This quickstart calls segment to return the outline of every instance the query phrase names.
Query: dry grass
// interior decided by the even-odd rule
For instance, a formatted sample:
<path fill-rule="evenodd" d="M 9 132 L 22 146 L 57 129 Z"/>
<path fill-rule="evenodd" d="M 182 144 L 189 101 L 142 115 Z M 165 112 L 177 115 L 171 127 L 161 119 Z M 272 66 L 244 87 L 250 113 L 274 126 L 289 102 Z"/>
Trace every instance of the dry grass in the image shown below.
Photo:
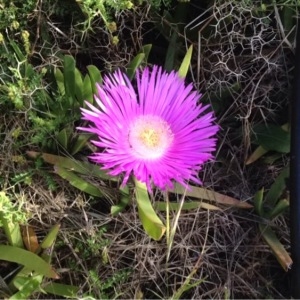
<path fill-rule="evenodd" d="M 184 293 L 183 298 L 205 299 L 234 298 L 284 298 L 288 290 L 281 285 L 286 275 L 275 260 L 268 246 L 263 242 L 257 229 L 258 222 L 264 222 L 252 213 L 229 208 L 218 212 L 199 210 L 191 212 L 183 212 L 180 217 L 169 262 L 166 262 L 167 245 L 165 239 L 158 242 L 151 240 L 143 230 L 134 205 L 127 211 L 115 217 L 94 210 L 82 194 L 74 194 L 65 186 L 61 186 L 57 195 L 41 188 L 40 181 L 23 191 L 27 199 L 25 209 L 31 213 L 31 224 L 41 239 L 50 226 L 59 223 L 61 227 L 58 241 L 53 253 L 53 263 L 62 278 L 58 281 L 80 286 L 82 292 L 89 292 L 97 298 L 102 298 L 104 293 L 110 297 L 122 292 L 121 298 L 132 299 L 141 292 L 146 299 L 171 297 L 180 287 L 199 262 L 198 269 L 191 282 L 202 279 L 204 282 Z M 102 285 L 118 272 L 128 270 L 128 275 L 124 276 L 124 281 L 117 282 L 113 287 L 103 291 L 91 280 L 90 271 L 95 271 Z M 280 217 L 273 226 L 277 228 L 284 244 L 288 244 L 288 227 L 284 219 Z M 99 234 L 104 226 L 107 230 Z M 35 297 L 45 298 L 42 294 Z"/>

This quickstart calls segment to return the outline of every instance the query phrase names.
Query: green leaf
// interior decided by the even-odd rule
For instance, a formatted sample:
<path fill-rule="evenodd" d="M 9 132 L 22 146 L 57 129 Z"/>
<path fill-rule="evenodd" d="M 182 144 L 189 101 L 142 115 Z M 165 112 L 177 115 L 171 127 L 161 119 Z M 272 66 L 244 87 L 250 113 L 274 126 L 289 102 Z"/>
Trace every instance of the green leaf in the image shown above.
<path fill-rule="evenodd" d="M 287 199 L 283 199 L 279 201 L 278 202 L 274 208 L 266 215 L 267 218 L 272 219 L 283 213 L 289 206 L 289 201 Z"/>
<path fill-rule="evenodd" d="M 263 207 L 263 202 L 264 188 L 263 188 L 257 192 L 256 193 L 254 197 L 254 204 L 255 210 L 259 216 L 264 217 L 265 213 Z"/>
<path fill-rule="evenodd" d="M 43 287 L 43 290 L 48 293 L 68 298 L 77 298 L 76 296 L 80 289 L 77 287 L 72 285 L 60 284 L 59 283 L 51 282 L 51 283 Z"/>
<path fill-rule="evenodd" d="M 148 44 L 143 46 L 142 47 L 142 48 L 140 52 L 140 53 L 144 53 L 145 54 L 144 61 L 146 63 L 147 63 L 150 52 L 152 48 L 152 44 Z"/>
<path fill-rule="evenodd" d="M 210 210 L 222 210 L 218 207 L 204 202 L 199 202 L 193 201 L 195 202 L 186 202 L 183 204 L 181 209 L 184 210 L 192 210 L 200 208 L 202 208 Z M 155 208 L 160 211 L 165 211 L 167 210 L 166 205 L 167 205 L 166 202 L 158 201 L 154 203 L 154 206 Z M 180 203 L 177 203 L 169 202 L 169 209 L 176 211 L 178 211 L 180 208 Z"/>
<path fill-rule="evenodd" d="M 283 26 L 286 33 L 289 33 L 290 33 L 295 25 L 295 8 L 291 5 L 283 5 L 283 16 L 282 14 L 283 22 Z M 285 37 L 290 39 L 288 40 L 291 42 L 293 42 L 294 35 L 293 34 L 291 38 L 289 34 Z"/>
<path fill-rule="evenodd" d="M 50 264 L 51 260 L 51 251 L 45 251 L 52 247 L 59 231 L 60 225 L 56 224 L 50 231 L 46 236 L 40 245 L 36 245 L 38 246 L 36 250 L 35 251 L 36 254 L 39 254 L 43 249 L 43 251 L 40 256 L 46 263 Z M 18 282 L 22 281 L 25 278 L 31 277 L 32 270 L 27 268 L 28 267 L 23 267 L 17 274 L 13 279 L 11 283 L 10 282 L 10 286 L 13 285 L 18 288 Z M 41 276 L 40 280 L 40 284 L 43 278 L 43 276 Z M 29 281 L 28 286 L 29 289 L 31 285 Z M 31 248 L 30 250 L 32 252 L 33 252 Z M 36 243 L 38 244 L 37 240 Z M 23 295 L 22 292 L 21 295 Z"/>
<path fill-rule="evenodd" d="M 60 226 L 61 225 L 57 224 L 55 225 L 54 225 L 46 236 L 43 240 L 40 245 L 41 249 L 47 249 L 51 247 L 54 243 L 57 237 L 60 227 Z"/>
<path fill-rule="evenodd" d="M 247 159 L 245 164 L 248 165 L 254 162 L 260 158 L 261 157 L 269 151 L 267 150 L 261 146 L 258 146 L 255 150 L 248 158 L 249 159 Z"/>
<path fill-rule="evenodd" d="M 178 73 L 181 78 L 185 78 L 189 69 L 190 64 L 192 55 L 193 47 L 193 45 L 191 45 L 188 50 L 185 56 L 179 69 Z"/>
<path fill-rule="evenodd" d="M 175 16 L 173 17 L 169 11 L 170 10 L 164 10 L 163 13 L 163 19 L 164 19 L 166 23 L 171 24 L 168 26 L 163 25 L 165 24 L 157 24 L 158 29 L 162 32 L 160 33 L 165 36 L 166 40 L 168 40 L 169 44 L 166 52 L 165 59 L 164 68 L 167 72 L 168 71 L 174 70 L 174 66 L 178 50 L 179 50 L 178 43 L 177 44 L 178 38 L 179 26 Z"/>
<path fill-rule="evenodd" d="M 50 278 L 54 278 L 56 279 L 60 277 L 55 273 L 50 264 L 49 264 L 42 259 L 42 258 L 35 254 L 31 252 L 17 247 L 4 245 L 0 245 L 0 260 L 3 260 L 17 263 L 24 266 L 28 269 L 36 272 L 41 275 L 43 275 Z"/>
<path fill-rule="evenodd" d="M 171 300 L 178 300 L 183 298 L 181 298 L 183 294 L 183 293 L 189 290 L 194 287 L 196 287 L 205 282 L 206 278 L 197 280 L 197 281 L 191 284 L 189 283 L 192 278 L 192 277 L 189 276 L 185 281 L 179 288 L 175 293 L 174 291 L 174 293 L 170 299 Z"/>
<path fill-rule="evenodd" d="M 160 240 L 165 232 L 166 228 L 159 217 L 157 215 L 153 208 L 150 200 L 148 194 L 146 186 L 142 183 L 135 179 L 134 178 L 135 183 L 136 193 L 136 199 L 139 213 L 139 217 L 146 232 L 149 236 L 155 240 Z"/>
<path fill-rule="evenodd" d="M 122 212 L 129 203 L 130 201 L 129 190 L 128 186 L 124 186 L 126 187 L 120 189 L 121 195 L 121 197 L 119 202 L 117 205 L 113 205 L 111 208 L 111 214 L 112 216 L 116 216 L 118 213 Z"/>
<path fill-rule="evenodd" d="M 145 58 L 145 53 L 138 53 L 135 58 L 131 61 L 127 67 L 127 74 L 130 79 L 131 80 L 132 80 L 138 67 L 139 67 Z"/>
<path fill-rule="evenodd" d="M 81 174 L 90 176 L 94 176 L 100 179 L 115 181 L 119 180 L 118 179 L 107 174 L 107 173 L 100 169 L 99 165 L 92 164 L 88 162 L 83 162 L 76 160 L 73 158 L 64 157 L 46 153 L 42 153 L 31 151 L 26 151 L 27 155 L 33 158 L 37 158 L 37 157 L 41 156 L 45 162 L 55 165 L 60 166 L 71 171 L 73 171 Z"/>
<path fill-rule="evenodd" d="M 17 56 L 18 60 L 22 62 L 25 61 L 27 61 L 27 59 L 25 55 L 23 54 L 18 45 L 16 42 L 10 39 L 9 40 L 10 44 L 12 47 Z"/>
<path fill-rule="evenodd" d="M 249 157 L 246 161 L 246 165 L 253 163 L 264 155 L 270 151 L 261 146 L 258 146 L 255 150 Z M 281 155 L 279 154 L 275 154 L 265 158 L 265 163 L 269 164 L 273 164 L 274 162 L 275 161 L 281 157 Z M 281 128 L 283 131 L 288 132 L 290 128 L 288 123 L 285 124 L 281 126 Z M 254 141 L 255 143 L 255 140 Z M 257 143 L 257 140 L 256 141 Z"/>
<path fill-rule="evenodd" d="M 93 103 L 93 90 L 91 80 L 89 76 L 87 74 L 84 78 L 82 92 L 82 96 L 83 100 L 85 100 L 91 103 Z M 84 107 L 84 102 L 83 105 Z"/>
<path fill-rule="evenodd" d="M 35 73 L 34 69 L 32 65 L 26 62 L 25 65 L 25 77 L 28 78 L 32 78 L 35 74 Z"/>
<path fill-rule="evenodd" d="M 75 94 L 76 98 L 80 105 L 81 107 L 83 104 L 84 99 L 83 96 L 83 81 L 81 72 L 76 68 L 75 69 Z"/>
<path fill-rule="evenodd" d="M 166 55 L 165 61 L 164 68 L 166 71 L 170 71 L 174 69 L 175 61 L 177 55 L 178 49 L 178 43 L 177 45 L 178 36 L 177 31 L 173 31 L 169 44 Z"/>
<path fill-rule="evenodd" d="M 34 275 L 36 276 L 25 277 L 17 276 L 17 277 L 13 279 L 13 284 L 19 291 L 10 297 L 9 299 L 13 300 L 22 299 L 28 299 L 32 294 L 38 290 L 43 279 L 43 275 Z"/>
<path fill-rule="evenodd" d="M 71 155 L 74 155 L 80 151 L 86 145 L 89 140 L 93 135 L 91 134 L 78 134 L 74 143 L 71 150 Z"/>
<path fill-rule="evenodd" d="M 68 145 L 69 137 L 68 130 L 65 128 L 63 129 L 57 134 L 56 138 L 60 145 L 65 149 L 67 149 Z"/>
<path fill-rule="evenodd" d="M 20 248 L 24 248 L 22 236 L 19 224 L 16 222 L 13 213 L 5 213 L 6 208 L 11 205 L 10 204 L 10 200 L 6 195 L 4 192 L 0 192 L 0 223 L 2 223 L 5 234 L 11 246 L 15 246 Z"/>
<path fill-rule="evenodd" d="M 102 78 L 101 73 L 97 67 L 93 65 L 91 65 L 87 66 L 87 67 L 90 79 L 93 94 L 97 94 L 97 89 L 96 85 L 97 83 L 100 84 L 102 83 Z"/>
<path fill-rule="evenodd" d="M 266 204 L 272 208 L 273 208 L 279 198 L 282 194 L 286 187 L 286 179 L 289 178 L 290 173 L 290 169 L 288 165 L 287 167 L 284 168 L 274 182 L 271 187 L 265 198 Z"/>
<path fill-rule="evenodd" d="M 218 203 L 232 206 L 242 208 L 252 208 L 252 205 L 251 205 L 246 202 L 242 202 L 234 198 L 221 194 L 217 192 L 211 191 L 205 188 L 191 186 L 187 189 L 179 184 L 175 183 L 174 187 L 170 192 L 183 195 L 184 194 L 187 196 L 198 198 L 198 199 L 214 201 Z"/>
<path fill-rule="evenodd" d="M 170 14 L 169 11 L 165 10 L 163 18 L 168 22 L 170 29 L 170 33 L 167 39 L 169 40 L 169 44 L 166 55 L 165 64 L 165 70 L 170 71 L 174 69 L 177 64 L 182 42 L 181 35 L 183 32 L 184 24 L 186 24 L 189 5 L 184 1 L 178 1 L 173 15 Z M 163 26 L 166 27 L 168 26 Z"/>
<path fill-rule="evenodd" d="M 272 250 L 280 264 L 286 272 L 290 269 L 293 262 L 290 256 L 285 249 L 279 240 L 274 232 L 268 225 L 260 224 L 259 227 L 263 237 Z"/>
<path fill-rule="evenodd" d="M 74 173 L 56 165 L 55 168 L 55 172 L 63 178 L 67 180 L 70 184 L 82 191 L 93 196 L 100 197 L 101 197 L 105 195 L 101 192 L 99 188 L 83 179 L 78 176 Z"/>
<path fill-rule="evenodd" d="M 61 95 L 65 95 L 66 91 L 65 92 L 64 76 L 61 70 L 57 68 L 56 68 L 54 72 L 54 74 L 58 88 Z"/>
<path fill-rule="evenodd" d="M 74 104 L 75 96 L 75 61 L 73 57 L 69 55 L 65 55 L 64 58 L 64 67 L 63 71 L 64 77 L 64 83 L 65 87 L 66 95 L 70 96 L 73 102 L 70 104 Z"/>
<path fill-rule="evenodd" d="M 265 149 L 279 152 L 284 153 L 289 153 L 290 151 L 290 134 L 279 126 L 275 125 L 267 125 L 269 126 L 261 125 L 257 125 L 259 126 L 255 126 L 254 131 L 256 135 L 256 142 Z"/>

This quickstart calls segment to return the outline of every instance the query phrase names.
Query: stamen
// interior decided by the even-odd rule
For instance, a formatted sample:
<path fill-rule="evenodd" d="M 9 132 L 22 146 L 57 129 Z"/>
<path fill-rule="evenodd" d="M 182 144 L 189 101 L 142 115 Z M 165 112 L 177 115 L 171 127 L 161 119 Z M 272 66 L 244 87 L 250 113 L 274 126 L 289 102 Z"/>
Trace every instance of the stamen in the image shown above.
<path fill-rule="evenodd" d="M 134 152 L 138 157 L 143 158 L 155 159 L 163 155 L 171 144 L 173 140 L 173 134 L 168 123 L 159 117 L 150 115 L 145 115 L 138 118 L 131 124 L 129 132 L 129 142 Z"/>

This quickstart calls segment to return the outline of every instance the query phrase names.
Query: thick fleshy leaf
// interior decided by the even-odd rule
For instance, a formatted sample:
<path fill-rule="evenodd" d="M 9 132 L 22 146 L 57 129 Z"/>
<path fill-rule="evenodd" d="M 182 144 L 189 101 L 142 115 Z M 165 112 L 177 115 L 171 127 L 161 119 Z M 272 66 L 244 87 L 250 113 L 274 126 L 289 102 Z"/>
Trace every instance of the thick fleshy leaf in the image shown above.
<path fill-rule="evenodd" d="M 90 66 L 87 66 L 88 71 L 92 88 L 93 92 L 93 94 L 96 94 L 97 92 L 97 85 L 95 84 L 99 83 L 98 84 L 102 83 L 102 78 L 101 73 L 97 67 L 93 65 L 88 65 Z"/>
<path fill-rule="evenodd" d="M 255 150 L 248 158 L 246 161 L 246 165 L 250 164 L 254 162 L 260 158 L 265 154 L 271 150 L 277 150 L 275 149 L 270 149 L 266 147 L 264 147 L 260 144 Z M 283 139 L 285 140 L 283 147 L 287 149 L 289 152 L 289 145 L 285 142 L 289 141 L 289 137 L 285 134 L 288 133 L 290 129 L 289 123 L 285 123 L 287 124 L 282 125 L 279 130 L 281 135 L 285 136 L 284 137 Z M 273 131 L 278 131 L 279 126 L 273 125 L 269 126 L 267 126 L 268 130 L 269 133 Z M 267 128 L 266 127 L 265 125 L 261 126 L 262 125 L 257 125 L 259 126 L 256 126 L 254 131 L 257 132 L 263 131 Z M 275 160 L 281 156 L 278 155 L 273 158 L 272 157 L 268 158 L 268 160 L 272 159 L 267 163 L 273 164 L 272 160 Z M 257 137 L 256 138 L 255 142 L 258 142 Z M 270 138 L 274 140 L 274 136 Z M 286 133 L 281 132 L 283 131 L 286 132 Z M 275 127 L 275 129 L 273 128 L 271 127 Z"/>
<path fill-rule="evenodd" d="M 290 151 L 290 133 L 284 130 L 281 126 L 271 125 L 266 126 L 264 125 L 259 125 L 254 128 L 255 135 L 256 139 L 256 142 L 265 149 L 279 152 L 284 153 L 289 153 Z"/>
<path fill-rule="evenodd" d="M 24 62 L 27 61 L 28 58 L 23 54 L 23 51 L 21 51 L 18 45 L 15 41 L 10 39 L 11 38 L 8 38 L 11 46 L 12 46 L 13 49 L 19 60 L 20 61 Z"/>
<path fill-rule="evenodd" d="M 65 95 L 65 91 L 64 76 L 61 70 L 57 68 L 56 68 L 54 72 L 54 74 L 56 81 L 57 85 L 61 95 Z"/>
<path fill-rule="evenodd" d="M 253 163 L 264 155 L 269 151 L 265 149 L 261 146 L 258 146 L 254 151 L 248 158 L 249 159 L 247 159 L 245 164 L 248 165 L 252 163 Z"/>
<path fill-rule="evenodd" d="M 6 209 L 10 204 L 10 200 L 6 195 L 4 192 L 0 192 L 0 220 L 3 226 L 4 232 L 8 241 L 9 242 L 11 246 L 15 246 L 20 248 L 24 248 L 23 243 L 22 236 L 19 224 L 15 221 L 13 215 L 11 214 L 8 215 L 4 213 Z"/>
<path fill-rule="evenodd" d="M 61 130 L 56 137 L 57 139 L 57 140 L 61 146 L 65 149 L 69 148 L 68 147 L 69 136 L 68 132 L 69 131 L 65 128 Z"/>
<path fill-rule="evenodd" d="M 141 64 L 145 58 L 145 54 L 143 53 L 138 53 L 129 64 L 127 67 L 127 74 L 130 79 L 133 79 L 134 76 L 136 71 Z"/>
<path fill-rule="evenodd" d="M 135 74 L 137 69 L 140 67 L 143 62 L 146 63 L 148 59 L 148 57 L 152 48 L 152 44 L 146 44 L 148 45 L 144 45 L 137 55 L 134 57 L 127 67 L 127 72 L 126 72 L 129 78 L 132 80 Z"/>
<path fill-rule="evenodd" d="M 187 202 L 182 205 L 182 210 L 192 210 L 200 208 L 211 210 L 220 210 L 222 209 L 218 207 L 204 202 L 198 202 L 195 201 L 191 202 Z M 165 211 L 167 210 L 166 205 L 167 205 L 166 202 L 158 201 L 157 203 L 156 201 L 154 206 L 157 210 L 161 211 Z M 171 210 L 178 211 L 180 208 L 180 203 L 169 202 L 169 209 Z"/>
<path fill-rule="evenodd" d="M 191 45 L 188 50 L 185 56 L 179 69 L 178 73 L 180 77 L 185 78 L 189 69 L 190 64 L 193 50 L 193 45 Z"/>
<path fill-rule="evenodd" d="M 74 71 L 75 77 L 75 95 L 77 100 L 81 106 L 82 106 L 85 99 L 83 97 L 83 81 L 81 72 L 80 72 L 76 67 Z"/>
<path fill-rule="evenodd" d="M 98 165 L 92 164 L 88 162 L 82 162 L 71 158 L 60 156 L 55 155 L 47 153 L 42 153 L 31 151 L 26 151 L 27 155 L 32 158 L 36 158 L 40 156 L 42 157 L 45 162 L 62 167 L 71 171 L 72 171 L 85 175 L 94 176 L 99 178 L 100 179 L 116 181 L 119 180 L 115 177 L 110 176 L 102 170 L 100 168 Z"/>
<path fill-rule="evenodd" d="M 80 289 L 78 287 L 71 285 L 61 284 L 53 282 L 51 282 L 51 283 L 43 287 L 43 290 L 48 293 L 55 295 L 64 297 L 69 298 L 77 298 L 76 296 Z"/>
<path fill-rule="evenodd" d="M 90 77 L 86 74 L 83 81 L 82 95 L 83 99 L 91 103 L 93 103 L 93 90 Z M 83 107 L 85 107 L 85 103 L 84 102 Z"/>
<path fill-rule="evenodd" d="M 181 185 L 177 183 L 174 185 L 174 189 L 170 190 L 170 192 L 178 194 L 184 194 L 187 196 L 198 198 L 198 199 L 214 201 L 221 204 L 228 205 L 241 208 L 251 208 L 254 207 L 250 204 L 246 202 L 242 202 L 232 197 L 227 196 L 204 188 L 193 186 L 189 186 L 189 189 L 187 189 Z"/>
<path fill-rule="evenodd" d="M 266 215 L 267 218 L 272 219 L 286 211 L 289 207 L 289 200 L 285 199 L 283 199 L 279 201 L 278 202 L 274 208 L 269 212 Z"/>
<path fill-rule="evenodd" d="M 59 278 L 59 277 L 52 268 L 51 265 L 44 261 L 42 258 L 35 254 L 31 252 L 17 247 L 4 245 L 0 245 L 0 260 L 4 260 L 17 263 L 24 266 L 28 269 L 37 272 L 38 274 L 43 275 L 50 278 L 55 278 L 55 279 Z"/>
<path fill-rule="evenodd" d="M 273 208 L 277 201 L 281 196 L 286 187 L 286 181 L 288 177 L 289 179 L 290 174 L 290 170 L 289 166 L 288 166 L 284 168 L 274 182 L 271 187 L 265 198 L 266 204 Z"/>
<path fill-rule="evenodd" d="M 183 299 L 182 296 L 182 294 L 191 289 L 198 286 L 206 281 L 206 278 L 201 279 L 196 281 L 197 282 L 190 283 L 191 279 L 195 272 L 194 271 L 192 276 L 188 276 L 184 283 L 180 286 L 178 290 L 174 293 L 170 299 L 175 300 Z"/>
<path fill-rule="evenodd" d="M 120 200 L 118 204 L 112 206 L 111 209 L 111 214 L 112 216 L 116 216 L 118 213 L 122 212 L 129 203 L 130 201 L 129 191 L 128 186 L 124 186 L 126 187 L 120 189 L 120 191 L 121 195 Z"/>
<path fill-rule="evenodd" d="M 178 49 L 177 49 L 176 45 L 178 37 L 176 32 L 173 32 L 170 39 L 169 44 L 166 55 L 165 60 L 164 68 L 169 72 L 174 69 L 175 65 L 175 61 Z"/>
<path fill-rule="evenodd" d="M 295 25 L 294 19 L 295 15 L 295 11 L 293 6 L 291 5 L 285 5 L 282 7 L 282 11 L 280 14 L 282 21 L 283 28 L 285 32 L 292 32 Z M 294 42 L 294 36 L 289 34 L 286 37 L 286 39 L 289 39 L 285 42 L 291 47 L 293 47 L 292 45 Z M 289 41 L 290 43 L 287 42 Z"/>
<path fill-rule="evenodd" d="M 40 255 L 40 256 L 46 263 L 50 264 L 51 260 L 51 251 L 47 251 L 52 249 L 51 248 L 51 247 L 54 243 L 56 238 L 59 231 L 60 225 L 58 225 L 58 224 L 53 227 L 43 240 L 39 246 L 36 240 L 35 242 L 36 248 L 34 253 L 38 254 L 43 250 L 44 250 Z M 19 281 L 24 281 L 24 278 L 30 278 L 31 276 L 32 270 L 27 268 L 28 267 L 23 267 L 17 274 L 13 279 L 11 283 L 12 284 L 17 287 Z M 29 292 L 31 287 L 32 287 L 35 282 L 28 282 L 27 284 L 26 282 L 27 291 Z M 43 276 L 42 276 L 40 280 L 40 284 L 42 282 Z M 22 295 L 22 293 L 19 294 Z"/>
<path fill-rule="evenodd" d="M 293 262 L 290 256 L 282 244 L 279 240 L 274 232 L 269 226 L 260 223 L 259 227 L 263 237 L 270 247 L 275 255 L 280 264 L 286 272 L 287 271 L 291 268 Z"/>
<path fill-rule="evenodd" d="M 76 139 L 73 145 L 72 146 L 71 153 L 69 154 L 74 155 L 77 153 L 82 150 L 87 143 L 90 138 L 91 138 L 92 134 L 79 134 L 76 138 Z"/>
<path fill-rule="evenodd" d="M 55 173 L 56 173 L 66 180 L 72 185 L 82 191 L 93 196 L 100 197 L 104 196 L 104 195 L 99 188 L 83 179 L 78 176 L 73 172 L 63 168 L 56 165 L 54 169 L 55 169 Z"/>
<path fill-rule="evenodd" d="M 143 183 L 142 183 L 135 179 L 135 184 L 136 198 L 138 209 L 140 219 L 145 230 L 148 235 L 155 240 L 160 240 L 164 234 L 166 229 L 165 225 L 162 222 L 154 210 L 148 195 L 147 186 Z"/>
<path fill-rule="evenodd" d="M 70 96 L 70 100 L 71 98 L 73 102 L 75 98 L 75 61 L 73 57 L 69 55 L 65 55 L 64 58 L 64 67 L 63 71 L 64 77 L 64 82 L 66 95 Z"/>
<path fill-rule="evenodd" d="M 37 275 L 33 276 L 28 276 L 24 277 L 18 276 L 13 280 L 13 284 L 19 291 L 12 295 L 9 299 L 13 300 L 22 299 L 29 299 L 32 294 L 38 290 L 43 279 L 43 275 Z"/>
<path fill-rule="evenodd" d="M 257 192 L 256 193 L 254 197 L 254 207 L 256 212 L 260 217 L 264 217 L 265 213 L 263 207 L 263 200 L 264 192 L 264 188 L 263 188 Z"/>
<path fill-rule="evenodd" d="M 140 53 L 144 53 L 145 54 L 144 61 L 146 63 L 147 63 L 150 52 L 152 48 L 152 44 L 147 44 L 141 47 L 143 48 L 141 49 Z"/>
<path fill-rule="evenodd" d="M 60 227 L 60 226 L 61 225 L 57 224 L 53 226 L 41 243 L 40 247 L 42 248 L 40 249 L 47 249 L 51 247 L 54 243 L 57 237 Z"/>

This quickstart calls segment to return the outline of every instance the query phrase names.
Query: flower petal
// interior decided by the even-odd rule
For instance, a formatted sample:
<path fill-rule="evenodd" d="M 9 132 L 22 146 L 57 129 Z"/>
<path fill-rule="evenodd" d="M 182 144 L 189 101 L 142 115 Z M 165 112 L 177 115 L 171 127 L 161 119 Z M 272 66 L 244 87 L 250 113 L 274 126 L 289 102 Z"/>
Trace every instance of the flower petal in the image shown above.
<path fill-rule="evenodd" d="M 101 150 L 90 157 L 99 164 L 113 176 L 124 174 L 123 185 L 127 182 L 131 174 L 135 175 L 137 179 L 145 183 L 150 191 L 152 183 L 160 189 L 172 188 L 174 180 L 184 185 L 190 180 L 198 184 L 202 183 L 197 177 L 199 171 L 204 163 L 213 157 L 212 153 L 216 147 L 216 140 L 215 136 L 220 128 L 213 123 L 215 119 L 212 112 L 204 113 L 209 109 L 208 105 L 197 104 L 201 96 L 198 92 L 193 90 L 192 84 L 186 85 L 176 72 L 165 73 L 159 66 L 154 66 L 151 72 L 149 68 L 136 72 L 137 93 L 126 75 L 119 70 L 110 75 L 104 77 L 102 86 L 98 85 L 95 97 L 95 106 L 86 101 L 86 108 L 82 109 L 82 118 L 91 122 L 91 127 L 81 127 L 77 129 L 96 134 L 99 139 L 91 142 Z M 143 119 L 151 125 L 147 120 L 162 120 L 161 124 L 167 124 L 172 132 L 172 138 L 168 144 L 164 143 L 164 150 L 153 156 L 149 151 L 140 152 L 136 155 L 137 142 L 132 143 L 130 137 L 134 136 L 138 139 L 143 132 L 133 134 L 135 122 Z M 151 141 L 142 137 L 141 142 L 147 142 L 144 147 L 152 147 L 152 151 L 156 151 Z M 146 128 L 147 132 L 156 131 L 157 125 L 152 128 Z M 154 133 L 156 143 L 159 139 L 156 135 L 164 131 Z"/>

